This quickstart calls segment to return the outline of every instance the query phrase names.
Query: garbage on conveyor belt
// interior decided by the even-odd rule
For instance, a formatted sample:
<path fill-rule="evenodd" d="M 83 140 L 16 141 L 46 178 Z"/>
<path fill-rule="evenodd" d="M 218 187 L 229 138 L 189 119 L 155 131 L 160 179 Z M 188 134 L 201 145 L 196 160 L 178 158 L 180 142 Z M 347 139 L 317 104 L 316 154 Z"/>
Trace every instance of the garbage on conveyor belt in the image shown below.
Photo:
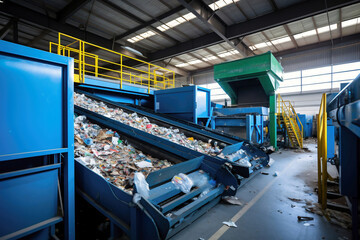
<path fill-rule="evenodd" d="M 121 122 L 122 123 L 146 132 L 154 135 L 159 137 L 167 139 L 173 142 L 199 152 L 214 156 L 220 153 L 220 150 L 215 141 L 214 146 L 211 145 L 211 138 L 207 143 L 200 140 L 195 139 L 192 137 L 187 137 L 177 129 L 158 126 L 158 125 L 149 121 L 147 117 L 142 117 L 135 113 L 129 113 L 125 112 L 120 108 L 114 108 L 108 107 L 105 103 L 97 101 L 87 97 L 83 94 L 79 94 L 75 93 L 74 97 L 74 101 L 75 105 L 79 106 L 104 116 Z"/>
<path fill-rule="evenodd" d="M 221 158 L 232 160 L 235 156 L 238 160 L 237 163 L 245 167 L 251 168 L 250 173 L 263 167 L 259 162 L 259 156 L 249 157 L 245 151 L 241 149 L 233 154 L 225 156 L 221 151 L 216 141 L 209 139 L 208 142 L 204 142 L 193 137 L 188 137 L 178 129 L 170 127 L 170 128 L 160 126 L 149 121 L 147 117 L 138 116 L 136 112 L 130 113 L 125 112 L 120 108 L 112 108 L 108 106 L 103 102 L 94 100 L 82 94 L 75 93 L 74 98 L 74 103 L 76 105 L 99 114 L 135 128 L 165 139 L 199 152 L 213 156 L 217 156 Z M 144 163 L 138 163 L 137 165 L 141 167 L 149 164 L 142 162 Z M 87 140 L 84 140 L 87 145 L 91 144 L 91 139 Z"/>
<path fill-rule="evenodd" d="M 75 144 L 75 159 L 81 162 L 94 171 L 104 177 L 108 181 L 129 193 L 132 194 L 132 191 L 135 172 L 140 172 L 146 177 L 150 172 L 171 166 L 172 164 L 166 160 L 159 160 L 143 153 L 133 147 L 125 141 L 122 141 L 120 136 L 115 132 L 110 129 L 102 129 L 99 125 L 93 124 L 87 121 L 85 116 L 79 116 L 75 118 L 74 130 Z"/>

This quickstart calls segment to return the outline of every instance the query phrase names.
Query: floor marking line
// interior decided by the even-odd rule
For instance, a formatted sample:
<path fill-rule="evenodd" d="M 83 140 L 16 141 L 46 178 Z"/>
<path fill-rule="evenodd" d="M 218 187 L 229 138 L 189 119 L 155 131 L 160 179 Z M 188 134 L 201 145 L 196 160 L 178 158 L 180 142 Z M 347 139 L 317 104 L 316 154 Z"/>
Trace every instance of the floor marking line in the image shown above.
<path fill-rule="evenodd" d="M 237 213 L 231 218 L 231 221 L 235 222 L 239 220 L 258 200 L 263 196 L 274 183 L 276 181 L 280 178 L 278 177 L 276 177 L 268 183 L 265 188 L 261 191 L 246 205 Z M 220 237 L 230 228 L 224 225 L 208 239 L 211 240 L 216 240 L 220 238 Z M 297 161 L 293 161 L 287 165 L 285 169 L 283 169 L 281 173 L 283 173 L 287 171 L 293 164 L 293 163 Z"/>

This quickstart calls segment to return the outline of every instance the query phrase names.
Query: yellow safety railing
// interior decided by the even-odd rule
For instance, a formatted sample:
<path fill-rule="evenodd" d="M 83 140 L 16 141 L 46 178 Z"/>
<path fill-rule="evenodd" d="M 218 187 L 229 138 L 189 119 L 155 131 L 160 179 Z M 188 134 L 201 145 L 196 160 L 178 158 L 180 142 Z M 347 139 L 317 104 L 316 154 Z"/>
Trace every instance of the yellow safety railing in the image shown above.
<path fill-rule="evenodd" d="M 322 96 L 317 123 L 317 139 L 318 165 L 318 201 L 321 205 L 323 210 L 327 208 L 327 182 L 328 178 L 327 167 L 327 123 L 326 100 L 326 95 L 325 92 Z"/>
<path fill-rule="evenodd" d="M 49 51 L 57 54 L 74 58 L 74 71 L 75 69 L 74 81 L 78 83 L 84 83 L 85 75 L 104 78 L 119 81 L 120 87 L 122 90 L 124 84 L 132 84 L 146 86 L 149 93 L 151 88 L 158 89 L 165 89 L 175 87 L 175 72 L 157 65 L 152 64 L 120 53 L 79 39 L 62 33 L 58 33 L 58 42 L 49 42 Z M 138 65 L 142 66 L 136 68 L 125 63 L 131 61 Z M 97 52 L 98 54 L 90 53 L 92 52 Z"/>
<path fill-rule="evenodd" d="M 301 148 L 303 148 L 303 126 L 293 106 L 290 101 L 284 101 L 280 95 L 279 93 L 278 96 L 278 101 L 277 99 L 278 107 L 278 111 L 277 116 L 278 125 L 281 125 L 280 119 L 280 115 L 282 118 L 285 126 L 289 137 L 290 142 L 292 147 L 296 147 L 296 143 Z M 300 128 L 299 126 L 300 123 Z"/>

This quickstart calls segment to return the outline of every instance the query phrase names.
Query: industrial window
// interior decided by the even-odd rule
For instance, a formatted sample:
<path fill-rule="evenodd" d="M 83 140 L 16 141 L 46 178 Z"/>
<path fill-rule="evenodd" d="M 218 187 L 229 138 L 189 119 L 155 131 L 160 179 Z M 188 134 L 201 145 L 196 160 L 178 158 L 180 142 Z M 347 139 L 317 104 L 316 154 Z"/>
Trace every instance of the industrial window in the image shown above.
<path fill-rule="evenodd" d="M 284 81 L 280 83 L 280 88 L 276 91 L 279 93 L 297 93 L 313 91 L 327 91 L 331 90 L 338 91 L 341 83 L 347 83 L 351 81 L 357 77 L 360 73 L 360 62 L 351 62 L 353 63 L 341 64 L 335 65 L 318 68 L 308 69 L 299 71 L 289 72 L 285 72 L 283 76 Z"/>

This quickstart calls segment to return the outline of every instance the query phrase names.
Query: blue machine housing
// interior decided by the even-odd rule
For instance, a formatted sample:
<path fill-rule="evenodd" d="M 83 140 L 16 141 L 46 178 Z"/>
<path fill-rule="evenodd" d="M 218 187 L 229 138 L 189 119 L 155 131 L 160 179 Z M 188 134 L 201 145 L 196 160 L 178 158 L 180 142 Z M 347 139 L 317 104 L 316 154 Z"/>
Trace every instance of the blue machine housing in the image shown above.
<path fill-rule="evenodd" d="M 0 239 L 15 239 L 24 237 L 42 239 L 48 239 L 55 234 L 55 224 L 64 221 L 64 239 L 75 239 L 74 208 L 74 155 L 73 116 L 73 59 L 30 48 L 0 40 L 0 111 L 2 115 L 0 129 Z"/>
<path fill-rule="evenodd" d="M 190 121 L 198 124 L 200 119 L 205 119 L 207 122 L 212 115 L 211 110 L 210 89 L 197 86 L 187 86 L 185 87 L 154 91 L 155 112 L 160 113 L 164 113 L 179 119 Z"/>
<path fill-rule="evenodd" d="M 265 107 L 245 107 L 243 108 L 217 108 L 213 109 L 213 115 L 211 118 L 211 128 L 221 130 L 230 133 L 234 134 L 240 137 L 244 137 L 251 142 L 261 144 L 265 142 L 266 140 L 264 129 L 267 125 L 267 120 L 269 113 L 269 109 Z"/>
<path fill-rule="evenodd" d="M 299 119 L 303 127 L 303 134 L 304 138 L 308 138 L 312 136 L 312 130 L 313 120 L 313 116 L 311 115 L 302 114 L 298 114 Z M 300 126 L 299 122 L 298 123 Z"/>
<path fill-rule="evenodd" d="M 360 74 L 355 79 L 344 88 L 333 98 L 327 103 L 327 110 L 328 116 L 332 119 L 334 127 L 338 128 L 339 135 L 339 139 L 338 143 L 339 147 L 339 157 L 340 161 L 338 166 L 339 172 L 339 179 L 340 193 L 348 197 L 351 204 L 353 239 L 359 239 L 359 217 L 358 208 L 359 198 L 360 155 Z"/>

